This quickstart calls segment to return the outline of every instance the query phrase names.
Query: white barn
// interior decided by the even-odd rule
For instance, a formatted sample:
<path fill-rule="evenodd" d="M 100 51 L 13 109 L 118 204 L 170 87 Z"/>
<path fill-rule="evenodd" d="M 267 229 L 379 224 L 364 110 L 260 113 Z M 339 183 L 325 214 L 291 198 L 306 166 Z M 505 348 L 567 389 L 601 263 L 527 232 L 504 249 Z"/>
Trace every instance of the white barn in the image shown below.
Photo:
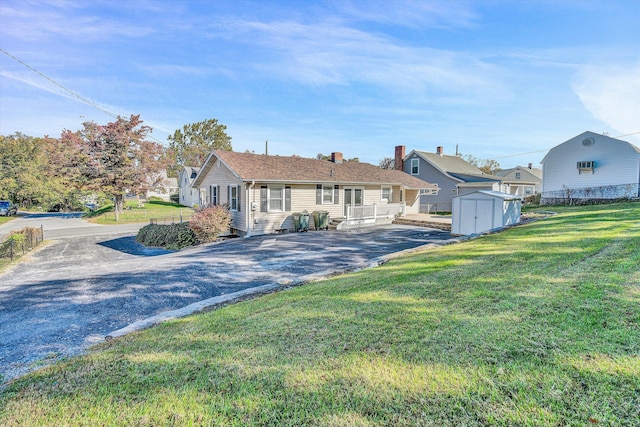
<path fill-rule="evenodd" d="M 566 203 L 583 200 L 637 198 L 640 194 L 640 148 L 628 142 L 591 132 L 585 132 L 551 149 L 541 162 L 543 166 L 543 174 L 541 204 Z"/>

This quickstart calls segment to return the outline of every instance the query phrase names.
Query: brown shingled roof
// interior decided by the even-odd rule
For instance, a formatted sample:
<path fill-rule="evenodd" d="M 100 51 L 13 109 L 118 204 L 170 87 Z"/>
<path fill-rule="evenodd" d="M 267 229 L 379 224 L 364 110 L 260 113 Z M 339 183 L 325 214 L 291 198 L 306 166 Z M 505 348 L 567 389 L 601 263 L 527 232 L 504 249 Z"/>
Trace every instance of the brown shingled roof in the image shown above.
<path fill-rule="evenodd" d="M 398 170 L 385 170 L 368 163 L 352 162 L 334 163 L 330 161 L 298 157 L 276 156 L 218 150 L 214 150 L 206 163 L 214 162 L 217 157 L 244 181 L 277 182 L 294 183 L 298 182 L 317 183 L 376 184 L 403 185 L 412 189 L 424 189 L 437 188 L 436 186 Z M 211 166 L 206 164 L 201 170 L 208 170 Z"/>

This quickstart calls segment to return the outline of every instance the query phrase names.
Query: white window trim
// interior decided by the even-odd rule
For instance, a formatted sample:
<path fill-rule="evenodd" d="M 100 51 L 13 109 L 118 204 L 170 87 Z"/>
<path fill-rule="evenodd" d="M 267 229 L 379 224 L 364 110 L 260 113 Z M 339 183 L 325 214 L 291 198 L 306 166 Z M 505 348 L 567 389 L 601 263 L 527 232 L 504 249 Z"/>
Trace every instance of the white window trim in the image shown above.
<path fill-rule="evenodd" d="M 285 190 L 285 186 L 276 185 L 272 186 L 271 185 L 267 187 L 267 211 L 268 213 L 273 212 L 285 212 L 285 197 L 286 199 Z M 272 199 L 271 196 L 271 192 L 273 188 L 277 188 L 281 190 L 281 209 L 272 209 L 271 203 Z"/>
<path fill-rule="evenodd" d="M 419 175 L 419 167 L 420 163 L 419 158 L 412 158 L 410 164 L 410 169 L 411 175 Z M 414 174 L 414 160 L 416 164 L 416 171 Z"/>
<path fill-rule="evenodd" d="M 328 186 L 324 185 L 322 187 L 322 204 L 334 204 L 334 186 L 332 185 Z M 325 201 L 325 190 L 328 190 L 331 197 L 331 201 Z"/>
<path fill-rule="evenodd" d="M 382 186 L 381 189 L 381 202 L 387 203 L 391 203 L 393 199 L 393 191 L 391 186 Z M 385 198 L 384 195 L 384 190 L 388 190 L 389 191 L 388 198 Z"/>
<path fill-rule="evenodd" d="M 238 208 L 238 187 L 235 185 L 230 185 L 229 194 L 230 198 L 229 199 L 229 210 L 232 211 L 238 211 L 237 206 Z M 234 205 L 233 201 L 235 198 L 235 208 L 233 207 Z M 234 192 L 236 193 L 234 198 Z"/>

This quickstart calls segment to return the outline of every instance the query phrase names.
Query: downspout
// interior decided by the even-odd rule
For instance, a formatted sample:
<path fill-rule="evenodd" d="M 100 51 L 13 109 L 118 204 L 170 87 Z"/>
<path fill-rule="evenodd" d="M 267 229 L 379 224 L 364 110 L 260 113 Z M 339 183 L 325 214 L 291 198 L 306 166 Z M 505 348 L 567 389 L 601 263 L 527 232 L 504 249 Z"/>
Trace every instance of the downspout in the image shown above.
<path fill-rule="evenodd" d="M 252 229 L 254 228 L 253 219 L 252 217 L 256 214 L 255 213 L 252 208 L 251 192 L 255 184 L 255 179 L 250 184 L 247 189 L 246 198 L 247 202 L 246 206 L 247 206 L 246 210 L 247 214 L 246 215 L 247 233 L 244 238 L 250 238 L 252 234 Z"/>

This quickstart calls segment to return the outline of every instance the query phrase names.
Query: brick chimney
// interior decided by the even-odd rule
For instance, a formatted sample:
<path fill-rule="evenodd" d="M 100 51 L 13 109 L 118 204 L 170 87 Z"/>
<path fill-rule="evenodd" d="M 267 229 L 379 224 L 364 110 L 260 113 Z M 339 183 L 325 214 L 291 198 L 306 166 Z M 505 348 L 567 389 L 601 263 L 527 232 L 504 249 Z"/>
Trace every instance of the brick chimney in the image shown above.
<path fill-rule="evenodd" d="M 405 156 L 406 149 L 404 145 L 400 145 L 395 147 L 394 168 L 395 170 L 399 170 L 403 171 L 404 169 L 403 161 Z"/>
<path fill-rule="evenodd" d="M 443 156 L 443 146 L 438 146 L 437 149 L 437 153 L 439 156 Z"/>
<path fill-rule="evenodd" d="M 332 152 L 331 155 L 331 161 L 337 164 L 341 164 L 343 161 L 343 154 L 340 152 Z"/>

